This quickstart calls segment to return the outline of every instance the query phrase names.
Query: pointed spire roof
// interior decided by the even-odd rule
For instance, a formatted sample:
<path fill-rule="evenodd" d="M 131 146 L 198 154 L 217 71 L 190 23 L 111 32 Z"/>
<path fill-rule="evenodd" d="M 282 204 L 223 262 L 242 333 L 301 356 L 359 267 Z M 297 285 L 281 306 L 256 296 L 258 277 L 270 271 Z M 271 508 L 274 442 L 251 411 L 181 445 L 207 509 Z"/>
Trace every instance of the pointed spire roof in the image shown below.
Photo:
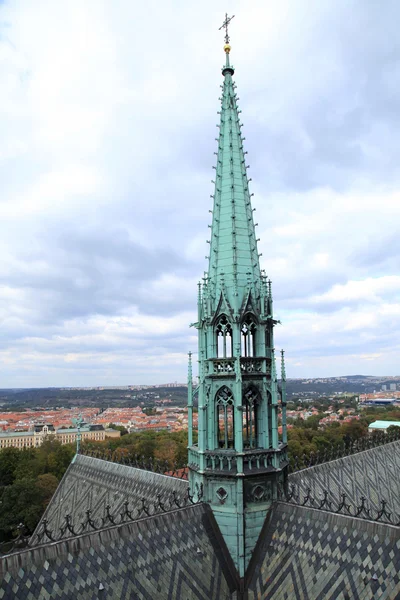
<path fill-rule="evenodd" d="M 217 303 L 223 289 L 229 296 L 229 300 L 233 306 L 239 308 L 248 292 L 250 283 L 252 288 L 259 287 L 261 279 L 259 260 L 249 189 L 249 182 L 241 132 L 240 113 L 237 103 L 236 85 L 233 81 L 234 68 L 230 63 L 230 44 L 225 43 L 226 63 L 222 70 L 223 78 L 220 118 L 216 172 L 208 274 L 210 290 Z"/>

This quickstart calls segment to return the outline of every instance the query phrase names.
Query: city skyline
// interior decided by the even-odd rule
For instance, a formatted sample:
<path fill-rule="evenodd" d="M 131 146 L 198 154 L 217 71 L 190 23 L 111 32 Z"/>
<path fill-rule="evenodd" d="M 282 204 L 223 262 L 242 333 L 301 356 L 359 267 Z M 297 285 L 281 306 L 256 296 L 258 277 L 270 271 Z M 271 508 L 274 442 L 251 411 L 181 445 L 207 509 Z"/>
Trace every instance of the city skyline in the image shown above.
<path fill-rule="evenodd" d="M 188 351 L 197 352 L 196 332 L 188 326 L 196 320 L 196 285 L 207 265 L 207 210 L 211 210 L 216 143 L 224 36 L 218 31 L 225 9 L 222 3 L 203 2 L 202 10 L 181 4 L 135 6 L 123 0 L 113 3 L 43 2 L 6 2 L 1 5 L 0 76 L 0 113 L 6 125 L 0 148 L 0 166 L 3 190 L 0 206 L 0 321 L 3 329 L 0 350 L 0 388 L 130 385 L 185 380 Z M 288 377 L 330 377 L 351 373 L 394 375 L 398 372 L 400 316 L 398 267 L 400 250 L 397 233 L 400 182 L 396 161 L 399 142 L 399 43 L 394 31 L 400 9 L 393 1 L 379 7 L 355 2 L 320 3 L 308 14 L 304 4 L 231 2 L 230 11 L 236 15 L 230 33 L 251 182 L 262 266 L 273 281 L 275 314 L 283 323 L 275 328 L 276 348 L 285 347 Z"/>

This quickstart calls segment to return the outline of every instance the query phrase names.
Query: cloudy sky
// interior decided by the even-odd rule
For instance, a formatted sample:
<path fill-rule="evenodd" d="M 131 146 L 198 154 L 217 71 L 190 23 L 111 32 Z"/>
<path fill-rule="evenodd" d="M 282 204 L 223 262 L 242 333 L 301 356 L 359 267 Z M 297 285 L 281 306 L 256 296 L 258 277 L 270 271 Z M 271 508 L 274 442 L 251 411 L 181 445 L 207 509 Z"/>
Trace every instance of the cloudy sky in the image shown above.
<path fill-rule="evenodd" d="M 263 266 L 273 280 L 276 315 L 283 321 L 276 333 L 276 346 L 286 348 L 289 377 L 355 374 L 399 374 L 400 346 L 400 69 L 399 2 L 352 0 L 155 1 L 119 0 L 0 0 L 0 387 L 102 385 L 183 381 L 186 376 L 186 352 L 196 349 L 196 335 L 187 326 L 195 319 L 196 283 L 205 268 L 219 91 L 224 40 L 218 30 L 226 10 L 236 15 L 231 28 L 232 57 L 242 112 Z"/>

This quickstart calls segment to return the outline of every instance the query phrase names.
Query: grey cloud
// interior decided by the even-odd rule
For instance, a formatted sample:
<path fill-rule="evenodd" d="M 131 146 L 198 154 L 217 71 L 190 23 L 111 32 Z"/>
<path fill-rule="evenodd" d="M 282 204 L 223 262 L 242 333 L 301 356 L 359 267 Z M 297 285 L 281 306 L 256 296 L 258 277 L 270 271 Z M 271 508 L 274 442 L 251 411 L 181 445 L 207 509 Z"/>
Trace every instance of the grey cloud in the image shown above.
<path fill-rule="evenodd" d="M 146 290 L 151 283 L 163 274 L 170 273 L 188 273 L 190 265 L 170 248 L 162 247 L 149 249 L 130 239 L 128 233 L 121 229 L 104 231 L 94 230 L 89 228 L 55 233 L 43 237 L 41 247 L 28 255 L 19 254 L 18 259 L 21 267 L 0 278 L 0 282 L 28 292 L 31 305 L 36 306 L 40 319 L 46 322 L 86 316 L 93 314 L 115 314 L 131 306 L 138 306 L 143 313 L 165 312 L 174 313 L 185 307 L 178 295 L 168 303 L 165 297 L 152 296 L 150 301 Z M 36 271 L 35 264 L 40 264 L 40 268 Z M 50 254 L 48 248 L 53 248 Z"/>
<path fill-rule="evenodd" d="M 14 260 L 12 268 L 0 269 L 0 283 L 16 291 L 15 299 L 0 301 L 4 316 L 0 347 L 17 355 L 25 351 L 83 354 L 78 366 L 63 364 L 51 380 L 44 367 L 39 384 L 63 385 L 64 372 L 70 384 L 104 382 L 104 365 L 95 359 L 110 354 L 120 357 L 121 365 L 114 363 L 106 373 L 111 382 L 142 381 L 146 371 L 134 368 L 144 351 L 158 357 L 154 380 L 176 380 L 186 369 L 163 360 L 164 355 L 186 351 L 194 332 L 184 327 L 175 333 L 155 328 L 132 339 L 129 326 L 112 340 L 90 322 L 95 317 L 124 317 L 135 306 L 141 318 L 165 318 L 195 310 L 196 286 L 189 280 L 200 278 L 205 267 L 210 216 L 217 115 L 222 56 L 217 35 L 210 30 L 219 10 L 210 1 L 201 16 L 188 6 L 177 9 L 116 2 L 105 11 L 111 42 L 110 55 L 118 73 L 104 73 L 106 85 L 88 70 L 77 98 L 88 92 L 87 114 L 105 112 L 104 132 L 94 148 L 79 148 L 79 134 L 56 147 L 43 145 L 28 136 L 35 123 L 28 110 L 18 119 L 11 113 L 6 133 L 27 143 L 19 154 L 0 162 L 3 196 L 7 199 L 19 199 L 41 175 L 69 162 L 93 166 L 105 177 L 101 188 L 90 198 L 79 196 L 80 206 L 67 200 L 42 213 L 22 214 L 16 223 L 4 221 L 0 240 Z M 248 54 L 255 43 L 252 30 L 239 29 L 246 21 L 248 6 L 233 3 L 239 34 L 233 52 L 251 175 L 265 203 L 257 215 L 266 245 L 262 262 L 269 273 L 269 261 L 291 257 L 290 269 L 276 269 L 272 274 L 276 313 L 314 312 L 321 317 L 338 314 L 344 305 L 357 312 L 359 301 L 312 304 L 310 297 L 327 293 L 335 283 L 398 272 L 400 248 L 393 226 L 361 214 L 359 227 L 356 219 L 333 223 L 330 230 L 302 232 L 292 237 L 273 233 L 273 228 L 294 221 L 293 212 L 311 218 L 325 207 L 301 201 L 318 187 L 344 194 L 399 187 L 397 158 L 400 150 L 400 43 L 397 31 L 400 9 L 396 1 L 372 4 L 356 0 L 332 3 L 316 3 L 312 11 L 300 5 L 274 6 L 274 11 L 289 9 L 275 42 L 260 40 L 256 56 Z M 363 352 L 363 341 L 355 339 L 359 333 L 317 333 L 299 338 L 282 329 L 289 355 L 313 357 Z M 395 318 L 381 319 L 380 326 L 391 331 L 379 332 L 367 351 L 396 348 L 400 327 Z M 0 372 L 13 386 L 30 379 L 25 371 L 4 366 Z M 314 252 L 325 252 L 335 258 L 323 270 L 309 264 Z M 23 104 L 40 63 L 20 89 L 18 100 Z M 178 276 L 178 284 L 156 287 L 156 283 L 162 276 Z M 194 239 L 205 240 L 197 256 L 187 250 Z M 184 26 L 196 15 L 195 26 L 188 33 Z M 266 6 L 261 1 L 252 8 L 262 14 Z M 278 207 L 276 194 L 287 194 Z M 50 8 L 47 12 L 49 31 L 52 25 Z M 394 301 L 394 295 L 388 292 L 384 299 Z M 110 92 L 110 106 L 103 99 Z M 51 359 L 43 362 L 52 370 Z M 98 27 L 93 14 L 93 32 Z M 30 55 L 30 46 L 20 51 Z M 343 371 L 349 370 L 344 358 Z"/>
<path fill-rule="evenodd" d="M 262 123 L 247 123 L 249 134 L 249 146 L 257 180 L 267 187 L 274 189 L 284 186 L 294 189 L 308 189 L 320 186 L 328 186 L 334 189 L 343 190 L 352 186 L 355 178 L 364 178 L 371 181 L 383 175 L 387 181 L 399 182 L 397 159 L 400 148 L 400 47 L 396 24 L 400 15 L 400 8 L 396 2 L 364 6 L 362 2 L 335 3 L 335 14 L 329 13 L 308 38 L 305 48 L 300 48 L 298 56 L 290 62 L 286 73 L 288 79 L 284 80 L 285 70 L 280 78 L 285 88 L 275 86 L 261 77 L 258 82 L 258 94 L 264 85 L 266 115 L 270 104 L 276 105 L 280 127 L 278 132 L 273 118 L 264 118 Z M 260 146 L 260 140 L 265 140 L 265 146 Z"/>
<path fill-rule="evenodd" d="M 370 239 L 366 240 L 363 245 L 354 252 L 351 258 L 353 263 L 357 267 L 364 268 L 370 270 L 371 268 L 385 271 L 398 272 L 400 268 L 400 237 L 397 233 L 388 235 L 383 230 L 380 237 L 370 236 Z"/>

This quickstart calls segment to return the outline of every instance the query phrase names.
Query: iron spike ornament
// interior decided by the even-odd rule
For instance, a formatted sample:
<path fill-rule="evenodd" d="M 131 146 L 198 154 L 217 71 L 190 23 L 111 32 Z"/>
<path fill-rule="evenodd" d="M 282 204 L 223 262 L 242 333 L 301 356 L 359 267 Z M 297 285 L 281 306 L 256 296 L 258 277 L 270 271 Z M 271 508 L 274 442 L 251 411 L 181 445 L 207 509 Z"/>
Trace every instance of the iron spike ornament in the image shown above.
<path fill-rule="evenodd" d="M 90 507 L 85 511 L 84 516 L 75 514 L 65 514 L 63 520 L 58 528 L 53 528 L 54 524 L 43 518 L 37 530 L 33 535 L 21 522 L 17 528 L 17 536 L 11 540 L 0 542 L 0 556 L 16 553 L 26 548 L 50 542 L 55 542 L 68 537 L 102 529 L 105 522 L 120 524 L 136 520 L 148 514 L 152 515 L 170 512 L 179 506 L 189 506 L 207 499 L 207 491 L 202 484 L 196 484 L 193 488 L 189 488 L 179 497 L 175 494 L 164 496 L 158 494 L 154 500 L 141 500 L 132 507 L 128 499 L 117 506 L 105 505 L 95 517 Z M 321 489 L 313 492 L 294 484 L 285 487 L 281 482 L 277 487 L 276 499 L 293 504 L 333 513 L 341 514 L 400 527 L 400 515 L 391 509 L 390 502 L 381 496 L 377 497 L 373 505 L 368 503 L 365 498 L 351 499 L 343 492 L 339 493 L 337 489 Z M 349 455 L 390 443 L 400 439 L 400 431 L 393 430 L 381 438 L 369 438 L 357 444 L 350 440 L 342 454 Z M 307 457 L 307 465 L 300 467 L 302 469 L 335 459 L 329 453 Z M 146 464 L 145 469 L 170 475 L 159 461 L 153 461 L 152 465 Z M 123 463 L 143 469 L 143 463 L 139 463 L 139 456 L 127 456 Z M 262 498 L 256 484 L 251 490 L 257 504 Z M 111 457 L 98 451 L 96 457 L 117 462 L 115 455 Z M 215 489 L 214 495 L 220 505 L 221 490 L 218 485 Z M 224 490 L 228 495 L 224 499 L 224 503 L 227 507 L 231 493 L 225 486 Z M 83 448 L 81 453 L 93 457 L 93 451 Z M 173 472 L 175 476 L 183 477 L 184 469 Z M 297 456 L 292 460 L 299 468 Z M 218 459 L 215 452 L 214 461 L 217 466 Z M 231 458 L 231 469 L 235 462 Z M 240 406 L 240 410 L 245 410 L 245 406 Z M 225 477 L 225 482 L 230 481 Z"/>

